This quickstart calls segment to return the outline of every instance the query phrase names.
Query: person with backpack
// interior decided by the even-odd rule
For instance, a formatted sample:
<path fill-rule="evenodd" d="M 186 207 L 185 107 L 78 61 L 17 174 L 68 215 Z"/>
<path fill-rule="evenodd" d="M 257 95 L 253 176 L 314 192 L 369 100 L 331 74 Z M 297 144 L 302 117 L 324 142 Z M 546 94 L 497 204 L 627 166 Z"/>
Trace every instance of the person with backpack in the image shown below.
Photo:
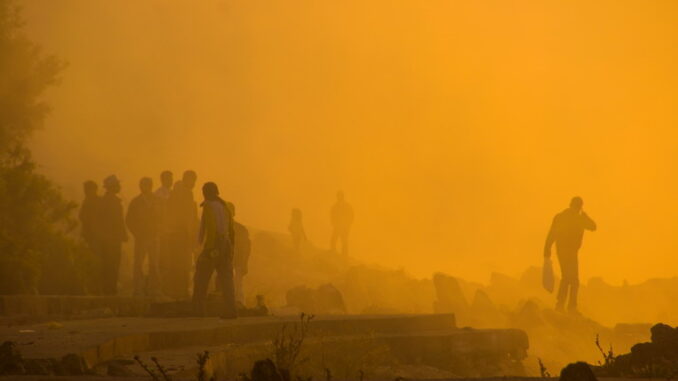
<path fill-rule="evenodd" d="M 206 302 L 208 289 L 211 276 L 216 270 L 220 283 L 224 304 L 224 308 L 221 315 L 222 318 L 233 319 L 237 317 L 233 273 L 234 241 L 235 235 L 233 218 L 227 207 L 226 202 L 219 197 L 219 191 L 217 185 L 212 182 L 208 182 L 203 185 L 202 192 L 205 199 L 201 205 L 203 210 L 200 225 L 199 241 L 202 245 L 202 250 L 197 259 L 194 277 L 193 301 L 195 313 L 200 316 L 206 316 Z"/>

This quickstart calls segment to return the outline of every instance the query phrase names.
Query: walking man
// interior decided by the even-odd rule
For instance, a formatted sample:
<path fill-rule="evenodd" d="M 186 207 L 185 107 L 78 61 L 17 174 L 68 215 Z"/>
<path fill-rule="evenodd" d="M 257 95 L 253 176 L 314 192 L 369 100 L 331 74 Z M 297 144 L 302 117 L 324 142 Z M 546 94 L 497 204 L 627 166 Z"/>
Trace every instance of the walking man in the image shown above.
<path fill-rule="evenodd" d="M 337 194 L 337 201 L 333 206 L 331 212 L 331 222 L 333 230 L 331 241 L 331 247 L 332 251 L 336 252 L 337 239 L 341 241 L 341 251 L 344 256 L 348 256 L 348 237 L 351 225 L 352 225 L 354 216 L 352 206 L 345 201 L 344 193 L 340 191 Z"/>
<path fill-rule="evenodd" d="M 554 218 L 545 243 L 544 254 L 546 258 L 551 258 L 551 247 L 555 243 L 562 274 L 557 300 L 556 310 L 563 312 L 569 290 L 569 298 L 568 311 L 577 313 L 577 296 L 579 284 L 578 252 L 581 247 L 585 230 L 593 231 L 597 229 L 596 223 L 583 211 L 583 201 L 581 197 L 574 197 L 570 203 L 570 207 L 559 213 Z"/>
<path fill-rule="evenodd" d="M 203 209 L 200 227 L 199 241 L 202 245 L 202 251 L 197 259 L 194 280 L 193 301 L 196 314 L 203 317 L 207 311 L 205 305 L 210 278 L 215 269 L 221 282 L 221 289 L 225 305 L 221 318 L 232 319 L 237 317 L 234 288 L 233 271 L 234 240 L 235 236 L 232 214 L 227 209 L 226 202 L 220 198 L 217 185 L 212 182 L 206 182 L 202 189 L 204 201 L 201 205 Z"/>

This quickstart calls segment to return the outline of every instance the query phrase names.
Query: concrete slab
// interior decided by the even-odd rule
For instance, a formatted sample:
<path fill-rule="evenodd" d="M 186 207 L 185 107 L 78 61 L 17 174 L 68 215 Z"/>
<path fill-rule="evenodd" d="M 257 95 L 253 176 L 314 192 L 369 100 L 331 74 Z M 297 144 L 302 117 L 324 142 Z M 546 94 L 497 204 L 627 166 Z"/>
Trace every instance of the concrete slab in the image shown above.
<path fill-rule="evenodd" d="M 162 349 L 201 345 L 208 346 L 271 340 L 285 324 L 292 324 L 298 321 L 298 317 L 257 317 L 232 320 L 224 320 L 216 318 L 118 318 L 83 320 L 75 320 L 40 324 L 4 327 L 0 328 L 0 338 L 18 343 L 18 348 L 26 358 L 57 358 L 69 353 L 81 354 L 89 366 L 120 356 L 128 356 L 134 353 Z M 324 316 L 316 318 L 313 322 L 313 334 L 337 336 L 348 334 L 387 333 L 442 330 L 456 327 L 454 315 L 448 314 L 426 315 Z"/>
<path fill-rule="evenodd" d="M 68 316 L 74 318 L 81 317 L 90 318 L 116 316 L 142 316 L 148 313 L 152 300 L 148 298 L 138 297 L 110 296 L 69 296 L 57 295 L 53 296 L 45 295 L 1 295 L 0 300 L 0 316 L 11 317 L 28 316 L 32 317 L 43 316 Z"/>

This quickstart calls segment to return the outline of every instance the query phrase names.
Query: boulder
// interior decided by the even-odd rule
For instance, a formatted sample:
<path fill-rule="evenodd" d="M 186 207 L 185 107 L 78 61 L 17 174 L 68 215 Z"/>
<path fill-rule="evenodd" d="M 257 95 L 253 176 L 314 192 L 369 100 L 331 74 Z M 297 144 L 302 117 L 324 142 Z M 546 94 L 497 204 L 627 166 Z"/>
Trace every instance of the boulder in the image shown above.
<path fill-rule="evenodd" d="M 562 381 L 598 381 L 592 370 L 588 364 L 584 362 L 578 362 L 567 365 L 561 372 L 559 380 Z"/>
<path fill-rule="evenodd" d="M 251 374 L 251 381 L 283 381 L 283 378 L 275 365 L 271 359 L 267 359 L 261 360 L 255 362 L 252 369 Z"/>
<path fill-rule="evenodd" d="M 441 273 L 437 273 L 432 276 L 437 298 L 434 304 L 434 311 L 437 313 L 450 313 L 463 314 L 468 310 L 469 306 L 458 281 L 456 278 Z"/>

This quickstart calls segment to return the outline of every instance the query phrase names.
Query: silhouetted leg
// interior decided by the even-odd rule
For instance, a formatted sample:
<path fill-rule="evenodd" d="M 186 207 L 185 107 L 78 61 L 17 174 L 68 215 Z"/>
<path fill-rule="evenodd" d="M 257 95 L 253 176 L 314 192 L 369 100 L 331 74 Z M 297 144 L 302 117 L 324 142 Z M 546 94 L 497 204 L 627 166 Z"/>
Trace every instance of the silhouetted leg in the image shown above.
<path fill-rule="evenodd" d="M 222 292 L 225 305 L 225 309 L 222 318 L 237 318 L 237 312 L 235 300 L 234 277 L 234 273 L 232 255 L 222 255 L 219 259 L 217 270 L 222 283 Z"/>
<path fill-rule="evenodd" d="M 101 283 L 101 287 L 102 295 L 111 295 L 110 286 L 111 261 L 110 259 L 111 255 L 110 253 L 111 251 L 110 244 L 102 243 L 101 248 L 101 265 L 100 269 Z"/>
<path fill-rule="evenodd" d="M 171 252 L 170 248 L 171 242 L 171 237 L 169 233 L 161 233 L 158 240 L 157 252 L 158 264 L 158 284 L 160 294 L 168 295 L 167 279 L 170 279 L 171 269 Z"/>
<path fill-rule="evenodd" d="M 578 297 L 579 282 L 579 278 L 578 257 L 577 253 L 576 251 L 571 259 L 572 272 L 571 277 L 570 295 L 568 309 L 570 311 L 576 311 L 578 303 L 577 299 Z"/>
<path fill-rule="evenodd" d="M 103 295 L 115 295 L 117 292 L 117 284 L 120 261 L 121 253 L 121 244 L 117 242 L 112 243 L 108 242 L 103 244 L 102 253 L 102 265 Z"/>
<path fill-rule="evenodd" d="M 148 257 L 148 290 L 150 294 L 156 296 L 161 295 L 160 288 L 160 277 L 158 255 L 158 240 L 153 238 L 147 240 L 146 245 L 146 249 Z"/>
<path fill-rule="evenodd" d="M 135 237 L 134 244 L 134 267 L 133 272 L 134 296 L 140 296 L 143 294 L 144 282 L 143 265 L 146 254 L 146 249 L 144 239 Z"/>
<path fill-rule="evenodd" d="M 191 266 L 193 259 L 192 257 L 193 253 L 192 251 L 193 245 L 190 239 L 188 232 L 183 232 L 181 236 L 179 271 L 178 292 L 178 296 L 185 298 L 189 295 L 189 290 Z"/>
<path fill-rule="evenodd" d="M 334 252 L 336 252 L 336 246 L 337 240 L 339 237 L 339 235 L 336 228 L 334 228 L 332 233 L 331 242 L 331 250 Z"/>
<path fill-rule="evenodd" d="M 205 314 L 205 301 L 207 297 L 207 292 L 209 281 L 214 270 L 214 260 L 205 254 L 201 254 L 196 262 L 196 268 L 194 276 L 193 297 L 194 310 L 197 315 L 204 316 Z"/>
<path fill-rule="evenodd" d="M 245 304 L 243 288 L 242 284 L 243 282 L 243 278 L 242 271 L 238 269 L 234 269 L 234 283 L 235 297 L 236 301 L 242 304 L 243 305 Z"/>
<path fill-rule="evenodd" d="M 562 273 L 561 286 L 559 290 L 557 307 L 560 309 L 564 308 L 569 290 L 570 300 L 569 305 L 571 309 L 573 305 L 576 310 L 576 300 L 572 301 L 572 297 L 576 298 L 578 286 L 578 273 L 577 254 L 576 250 L 559 250 L 558 255 Z"/>
<path fill-rule="evenodd" d="M 347 256 L 348 254 L 348 232 L 346 231 L 342 232 L 341 234 L 342 254 L 343 256 Z"/>
<path fill-rule="evenodd" d="M 556 310 L 560 311 L 564 310 L 565 300 L 567 296 L 569 285 L 568 281 L 563 277 L 560 282 L 559 290 L 558 292 L 557 299 Z"/>

